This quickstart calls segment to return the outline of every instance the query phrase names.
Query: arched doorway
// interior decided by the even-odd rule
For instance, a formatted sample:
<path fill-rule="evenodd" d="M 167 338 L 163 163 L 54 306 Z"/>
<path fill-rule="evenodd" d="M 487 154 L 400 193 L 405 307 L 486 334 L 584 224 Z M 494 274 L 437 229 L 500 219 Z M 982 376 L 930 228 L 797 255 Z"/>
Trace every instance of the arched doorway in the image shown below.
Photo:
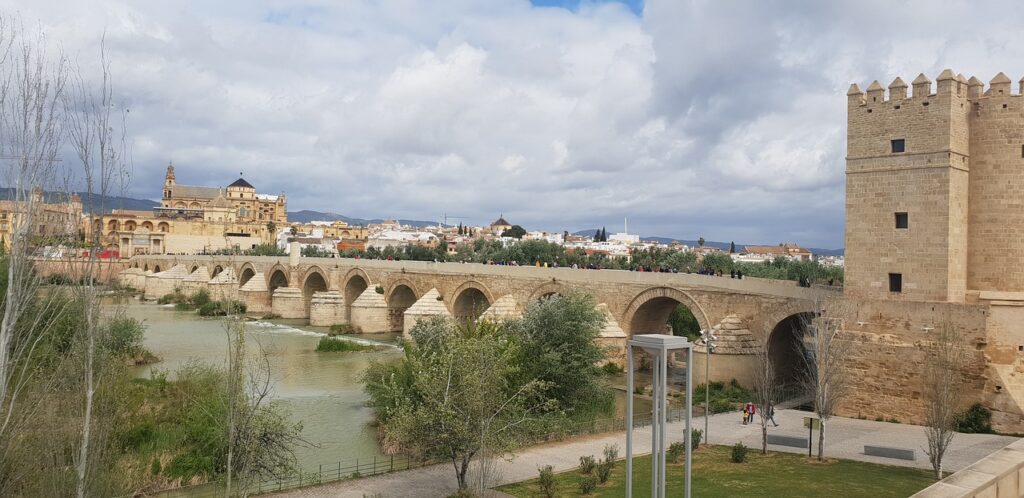
<path fill-rule="evenodd" d="M 328 286 L 326 280 L 320 272 L 314 270 L 307 275 L 302 288 L 304 305 L 308 316 L 310 309 L 310 304 L 314 293 L 319 292 L 328 291 Z"/>
<path fill-rule="evenodd" d="M 387 298 L 389 326 L 391 330 L 398 331 L 404 330 L 404 312 L 415 303 L 417 299 L 415 292 L 408 285 L 400 284 L 393 289 Z"/>
<path fill-rule="evenodd" d="M 288 282 L 287 277 L 282 269 L 276 269 L 271 275 L 268 286 L 268 290 L 272 295 L 276 288 L 283 287 L 288 287 Z"/>
<path fill-rule="evenodd" d="M 452 313 L 455 318 L 461 320 L 476 320 L 492 304 L 487 297 L 481 290 L 474 287 L 467 287 L 458 294 L 455 299 L 452 306 Z"/>
<path fill-rule="evenodd" d="M 245 267 L 242 272 L 239 279 L 239 286 L 240 288 L 246 284 L 255 274 L 254 268 L 249 267 Z"/>
<path fill-rule="evenodd" d="M 368 286 L 367 280 L 360 274 L 355 274 L 347 280 L 344 290 L 344 300 L 346 311 L 346 321 L 351 321 L 351 304 L 365 291 Z"/>
<path fill-rule="evenodd" d="M 805 376 L 807 371 L 806 354 L 803 339 L 806 324 L 813 318 L 813 314 L 804 312 L 791 315 L 779 322 L 772 331 L 768 339 L 768 354 L 774 368 L 776 378 L 782 386 L 797 386 Z"/>
<path fill-rule="evenodd" d="M 220 274 L 223 270 L 223 269 L 220 265 L 216 265 L 213 270 L 211 276 L 211 278 L 215 277 Z"/>

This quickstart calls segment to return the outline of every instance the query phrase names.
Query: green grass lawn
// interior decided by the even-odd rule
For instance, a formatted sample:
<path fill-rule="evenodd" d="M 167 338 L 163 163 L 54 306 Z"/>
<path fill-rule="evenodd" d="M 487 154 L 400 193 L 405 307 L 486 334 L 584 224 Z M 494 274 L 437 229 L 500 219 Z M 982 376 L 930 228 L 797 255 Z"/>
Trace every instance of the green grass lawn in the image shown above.
<path fill-rule="evenodd" d="M 730 446 L 702 446 L 694 455 L 692 496 L 733 498 L 747 496 L 825 497 L 830 496 L 857 497 L 906 497 L 935 482 L 928 471 L 844 460 L 819 463 L 801 455 L 772 452 L 763 456 L 758 449 L 751 448 L 746 463 L 736 464 L 730 461 Z M 608 482 L 600 486 L 592 496 L 609 497 L 621 497 L 625 495 L 625 462 L 619 460 Z M 634 497 L 650 496 L 650 455 L 634 459 Z M 579 486 L 580 474 L 574 470 L 556 475 L 557 487 L 556 496 L 580 496 Z M 684 484 L 684 465 L 669 463 L 667 473 L 667 496 L 681 496 Z M 503 486 L 497 489 L 517 497 L 541 497 L 536 479 Z"/>

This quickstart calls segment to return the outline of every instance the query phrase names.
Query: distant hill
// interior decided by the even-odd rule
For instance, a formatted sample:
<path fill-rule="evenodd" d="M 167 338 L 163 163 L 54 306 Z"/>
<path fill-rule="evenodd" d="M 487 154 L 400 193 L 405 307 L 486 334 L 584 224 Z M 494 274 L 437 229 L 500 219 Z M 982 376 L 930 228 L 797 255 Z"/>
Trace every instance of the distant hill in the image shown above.
<path fill-rule="evenodd" d="M 383 222 L 383 219 L 369 219 L 355 218 L 335 213 L 314 211 L 310 210 L 301 210 L 288 213 L 288 220 L 299 223 L 307 223 L 313 221 L 343 221 L 351 225 L 364 226 Z M 433 221 L 398 219 L 399 224 L 417 227 L 436 226 L 440 223 Z"/>
<path fill-rule="evenodd" d="M 673 242 L 678 242 L 690 246 L 698 246 L 698 240 L 690 240 L 678 239 L 656 236 L 641 236 L 641 240 L 655 242 L 663 244 L 669 244 Z M 816 255 L 835 256 L 842 256 L 844 253 L 844 249 L 836 249 L 806 248 Z M 730 247 L 730 242 L 705 241 L 705 246 L 718 248 L 724 251 L 728 251 Z M 582 235 L 592 237 L 596 233 L 597 229 L 590 229 L 572 233 L 575 235 Z M 744 245 L 775 245 L 773 244 L 744 244 L 736 243 L 737 250 L 741 250 Z"/>
<path fill-rule="evenodd" d="M 109 213 L 113 209 L 136 210 L 143 210 L 147 211 L 159 206 L 161 204 L 151 200 L 139 199 L 117 196 L 106 196 L 105 200 L 102 196 L 94 196 L 93 205 L 97 207 L 103 206 L 103 214 Z M 44 193 L 44 197 L 47 202 L 55 202 L 63 199 L 65 193 L 48 191 Z M 0 200 L 9 200 L 14 197 L 15 189 L 8 187 L 0 187 Z M 87 213 L 91 214 L 90 207 L 87 203 L 87 196 L 86 192 L 76 192 L 83 201 L 83 207 Z"/>

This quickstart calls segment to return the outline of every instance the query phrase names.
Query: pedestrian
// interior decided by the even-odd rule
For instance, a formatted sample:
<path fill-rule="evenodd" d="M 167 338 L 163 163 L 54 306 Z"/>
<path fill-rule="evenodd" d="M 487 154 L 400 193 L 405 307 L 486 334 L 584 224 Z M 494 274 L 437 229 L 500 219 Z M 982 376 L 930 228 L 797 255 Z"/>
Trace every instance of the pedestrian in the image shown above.
<path fill-rule="evenodd" d="M 756 412 L 756 406 L 754 403 L 750 403 L 750 408 L 749 413 L 751 424 L 754 420 L 754 419 Z"/>
<path fill-rule="evenodd" d="M 749 414 L 748 409 L 749 403 L 748 403 L 744 405 L 743 410 L 743 425 L 747 425 Z"/>
<path fill-rule="evenodd" d="M 767 408 L 767 412 L 766 412 L 768 420 L 772 422 L 776 428 L 779 424 L 775 421 L 774 416 L 774 407 L 773 403 L 770 403 Z"/>

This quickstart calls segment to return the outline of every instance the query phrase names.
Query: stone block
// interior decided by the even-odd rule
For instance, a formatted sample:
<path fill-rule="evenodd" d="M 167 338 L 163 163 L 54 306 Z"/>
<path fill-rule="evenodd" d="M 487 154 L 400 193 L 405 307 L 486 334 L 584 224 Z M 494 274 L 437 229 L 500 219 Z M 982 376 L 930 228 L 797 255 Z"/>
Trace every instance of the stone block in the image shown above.
<path fill-rule="evenodd" d="M 308 317 L 305 300 L 300 289 L 288 287 L 280 287 L 275 289 L 272 295 L 272 313 L 286 319 L 299 319 Z"/>
<path fill-rule="evenodd" d="M 916 460 L 914 449 L 910 449 L 882 446 L 864 445 L 864 454 L 870 456 L 875 456 L 887 458 L 906 460 L 912 461 Z"/>
<path fill-rule="evenodd" d="M 774 445 L 792 447 L 805 449 L 809 447 L 809 442 L 808 438 L 771 434 L 767 434 L 767 444 Z"/>
<path fill-rule="evenodd" d="M 323 326 L 327 327 L 344 322 L 345 312 L 344 301 L 342 295 L 336 291 L 326 291 L 322 292 L 315 292 L 310 300 L 309 322 L 311 326 Z"/>

